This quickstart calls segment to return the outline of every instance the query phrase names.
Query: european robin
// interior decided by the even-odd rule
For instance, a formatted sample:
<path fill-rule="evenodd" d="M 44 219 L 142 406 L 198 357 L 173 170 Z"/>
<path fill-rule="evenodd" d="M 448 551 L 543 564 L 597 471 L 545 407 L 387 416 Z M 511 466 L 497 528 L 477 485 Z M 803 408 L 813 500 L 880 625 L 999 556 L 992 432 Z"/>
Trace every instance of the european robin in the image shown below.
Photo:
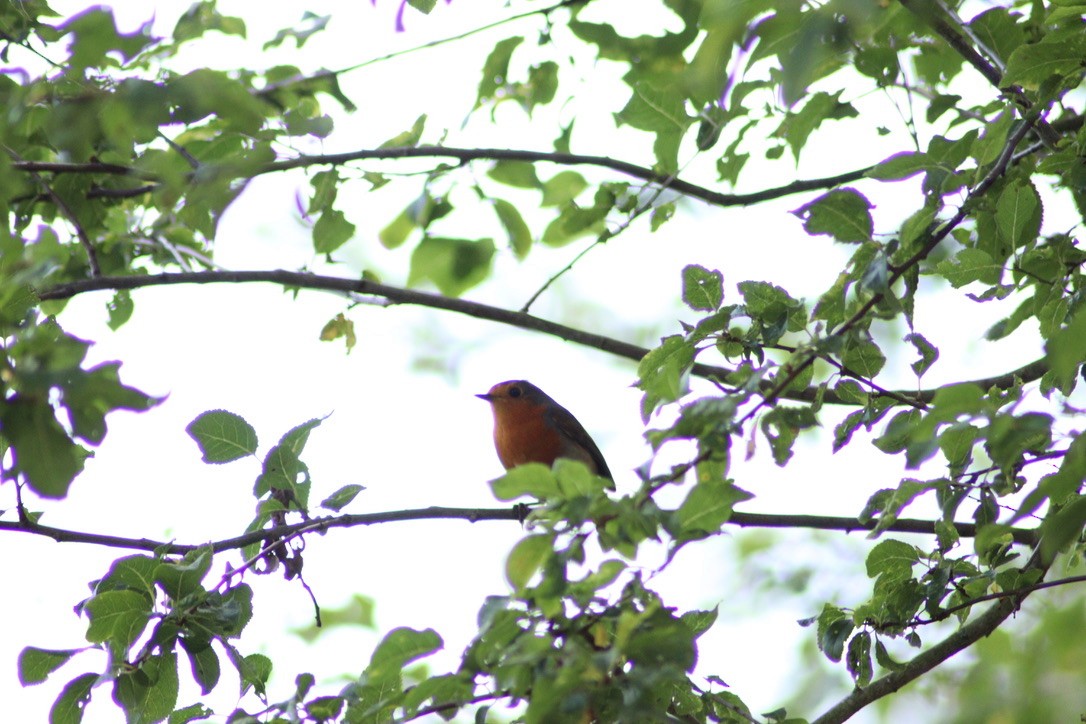
<path fill-rule="evenodd" d="M 533 384 L 523 380 L 512 380 L 496 384 L 487 393 L 475 395 L 490 403 L 494 416 L 494 442 L 500 462 L 507 470 L 527 462 L 538 462 L 550 466 L 560 457 L 583 462 L 593 473 L 613 481 L 608 487 L 614 490 L 613 477 L 599 449 L 584 428 L 571 413 Z"/>

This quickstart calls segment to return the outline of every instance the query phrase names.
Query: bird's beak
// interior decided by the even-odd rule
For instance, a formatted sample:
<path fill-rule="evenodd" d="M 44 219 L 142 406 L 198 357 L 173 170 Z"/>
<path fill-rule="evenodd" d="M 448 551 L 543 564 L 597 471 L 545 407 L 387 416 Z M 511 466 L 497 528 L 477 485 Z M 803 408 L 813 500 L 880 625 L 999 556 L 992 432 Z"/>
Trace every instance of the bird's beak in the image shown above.
<path fill-rule="evenodd" d="M 479 398 L 489 402 L 493 400 L 493 396 L 488 393 L 483 393 L 474 395 Z"/>

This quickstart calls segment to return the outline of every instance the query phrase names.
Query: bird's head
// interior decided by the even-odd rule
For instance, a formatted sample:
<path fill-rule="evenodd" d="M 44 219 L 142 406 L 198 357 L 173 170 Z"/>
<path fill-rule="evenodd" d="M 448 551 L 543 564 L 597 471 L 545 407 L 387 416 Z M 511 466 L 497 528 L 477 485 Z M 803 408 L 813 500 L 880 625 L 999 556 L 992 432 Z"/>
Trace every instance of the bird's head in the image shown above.
<path fill-rule="evenodd" d="M 475 395 L 481 399 L 485 400 L 496 408 L 514 408 L 524 404 L 535 405 L 544 404 L 550 401 L 547 395 L 534 385 L 524 380 L 512 380 L 497 383 L 486 393 Z"/>

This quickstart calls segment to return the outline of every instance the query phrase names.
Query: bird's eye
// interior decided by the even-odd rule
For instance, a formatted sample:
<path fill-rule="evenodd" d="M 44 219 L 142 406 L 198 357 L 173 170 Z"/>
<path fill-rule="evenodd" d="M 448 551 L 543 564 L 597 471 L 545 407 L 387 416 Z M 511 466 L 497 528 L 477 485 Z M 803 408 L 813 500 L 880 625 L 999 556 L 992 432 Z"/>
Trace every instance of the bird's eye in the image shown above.
<path fill-rule="evenodd" d="M 508 393 L 509 397 L 513 398 L 517 398 L 521 396 L 522 390 L 518 386 L 514 386 L 509 389 Z"/>

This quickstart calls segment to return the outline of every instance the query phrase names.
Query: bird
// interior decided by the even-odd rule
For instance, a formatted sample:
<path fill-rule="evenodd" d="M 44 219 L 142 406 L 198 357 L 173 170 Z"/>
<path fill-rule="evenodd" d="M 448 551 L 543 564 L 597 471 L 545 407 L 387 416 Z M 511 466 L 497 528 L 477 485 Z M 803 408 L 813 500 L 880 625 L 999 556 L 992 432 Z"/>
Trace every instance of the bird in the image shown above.
<path fill-rule="evenodd" d="M 490 403 L 494 417 L 494 443 L 500 461 L 506 470 L 528 462 L 538 462 L 550 466 L 558 457 L 581 461 L 595 474 L 610 480 L 609 489 L 615 489 L 612 475 L 601 452 L 585 429 L 571 413 L 533 384 L 524 380 L 510 380 L 496 384 L 486 393 L 475 395 Z"/>

